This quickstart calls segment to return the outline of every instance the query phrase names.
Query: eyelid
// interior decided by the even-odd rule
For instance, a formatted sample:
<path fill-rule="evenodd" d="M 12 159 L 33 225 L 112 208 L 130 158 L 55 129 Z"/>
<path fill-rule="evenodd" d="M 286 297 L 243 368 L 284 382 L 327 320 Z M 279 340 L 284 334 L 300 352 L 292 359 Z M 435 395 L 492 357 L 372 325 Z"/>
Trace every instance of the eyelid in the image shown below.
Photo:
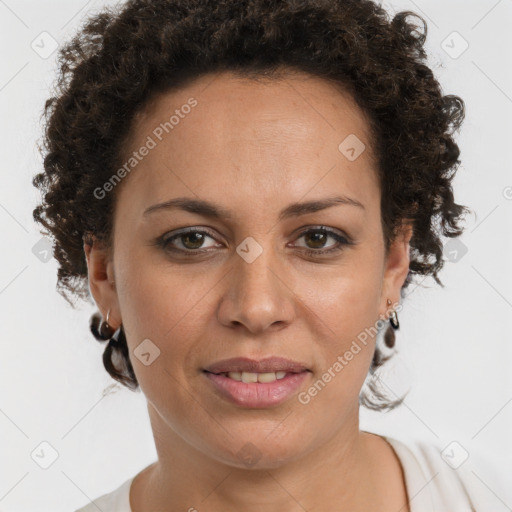
<path fill-rule="evenodd" d="M 325 249 L 312 249 L 305 247 L 298 247 L 304 252 L 311 255 L 317 254 L 319 256 L 323 254 L 333 253 L 337 253 L 343 250 L 343 246 L 354 245 L 354 241 L 343 231 L 323 225 L 311 225 L 300 228 L 298 233 L 293 235 L 295 240 L 300 238 L 310 232 L 322 232 L 336 240 L 335 246 Z M 214 248 L 202 248 L 193 250 L 175 248 L 169 249 L 168 246 L 171 242 L 189 233 L 202 233 L 217 241 L 217 237 L 207 228 L 203 226 L 188 226 L 177 231 L 166 232 L 155 241 L 155 244 L 159 245 L 165 250 L 178 253 L 191 255 L 204 254 L 211 251 Z"/>
<path fill-rule="evenodd" d="M 192 226 L 180 229 L 176 232 L 175 231 L 167 232 L 157 239 L 157 243 L 161 244 L 163 246 L 173 240 L 178 239 L 183 236 L 189 233 L 201 233 L 206 235 L 216 241 L 217 241 L 217 237 L 208 229 L 201 226 Z M 197 251 L 204 251 L 204 249 L 197 249 Z M 187 252 L 193 253 L 193 250 L 186 251 Z M 175 250 L 180 251 L 180 248 Z"/>
<path fill-rule="evenodd" d="M 335 244 L 327 248 L 311 249 L 307 247 L 301 247 L 301 250 L 305 253 L 312 256 L 332 255 L 333 256 L 339 254 L 347 246 L 355 245 L 351 238 L 342 231 L 334 228 L 330 228 L 321 224 L 320 226 L 309 226 L 301 231 L 299 233 L 294 239 L 299 239 L 306 234 L 312 232 L 322 233 L 335 240 Z"/>
<path fill-rule="evenodd" d="M 310 225 L 300 229 L 296 237 L 300 237 L 306 233 L 313 231 L 319 231 L 324 232 L 331 235 L 334 234 L 338 235 L 344 238 L 349 242 L 351 241 L 351 238 L 343 231 L 336 228 L 332 228 L 325 225 Z"/>
<path fill-rule="evenodd" d="M 179 231 L 172 231 L 164 233 L 161 238 L 165 240 L 192 232 L 192 233 L 199 232 L 204 233 L 213 238 L 217 238 L 209 229 L 202 226 L 190 226 L 177 230 Z"/>

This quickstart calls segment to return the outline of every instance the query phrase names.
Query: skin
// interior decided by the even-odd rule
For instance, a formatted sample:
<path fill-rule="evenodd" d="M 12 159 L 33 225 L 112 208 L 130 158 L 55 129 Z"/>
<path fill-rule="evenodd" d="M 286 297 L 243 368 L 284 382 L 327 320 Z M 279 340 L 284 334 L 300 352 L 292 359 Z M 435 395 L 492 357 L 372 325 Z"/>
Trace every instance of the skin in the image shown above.
<path fill-rule="evenodd" d="M 127 155 L 141 147 L 154 130 L 192 97 L 199 102 L 117 187 L 113 249 L 96 243 L 84 247 L 88 264 L 90 289 L 104 317 L 110 308 L 109 323 L 115 328 L 124 325 L 134 371 L 145 396 L 159 460 L 139 473 L 132 484 L 130 499 L 133 512 L 161 510 L 258 511 L 278 512 L 336 510 L 396 512 L 409 510 L 401 464 L 389 444 L 379 436 L 359 430 L 359 394 L 370 365 L 376 341 L 370 336 L 367 345 L 305 406 L 295 396 L 275 408 L 247 409 L 229 403 L 214 391 L 201 369 L 217 360 L 238 356 L 260 359 L 275 355 L 303 362 L 312 370 L 300 391 L 305 391 L 347 351 L 360 332 L 389 316 L 388 297 L 396 306 L 409 268 L 409 241 L 413 232 L 405 224 L 386 257 L 380 214 L 380 191 L 367 120 L 350 95 L 325 80 L 300 73 L 289 73 L 283 80 L 255 81 L 224 72 L 206 75 L 179 90 L 156 95 L 132 125 Z M 145 208 L 178 197 L 209 200 L 233 212 L 232 219 L 216 219 L 176 209 L 161 209 L 144 216 Z M 337 196 L 349 196 L 365 206 L 340 205 L 279 221 L 279 212 L 291 203 Z M 210 232 L 203 239 L 178 237 L 169 246 L 187 251 L 205 247 L 210 252 L 199 256 L 179 255 L 154 244 L 155 239 L 168 232 L 174 234 L 187 226 Z M 317 251 L 339 246 L 330 235 L 317 240 L 303 230 L 325 225 L 353 242 L 330 254 L 306 255 L 305 250 Z M 367 147 L 358 158 L 350 162 L 337 147 L 350 134 L 355 134 Z M 160 349 L 160 355 L 147 367 L 132 352 L 147 338 Z M 252 263 L 247 263 L 235 250 L 250 235 L 264 250 Z M 237 453 L 250 442 L 260 454 L 257 464 L 249 468 Z"/>

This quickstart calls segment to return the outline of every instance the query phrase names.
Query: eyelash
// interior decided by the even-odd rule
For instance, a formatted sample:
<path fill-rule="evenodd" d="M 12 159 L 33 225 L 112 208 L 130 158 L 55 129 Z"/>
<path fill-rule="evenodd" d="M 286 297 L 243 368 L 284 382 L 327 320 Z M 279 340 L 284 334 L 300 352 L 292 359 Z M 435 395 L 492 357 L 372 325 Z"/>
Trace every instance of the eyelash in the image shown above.
<path fill-rule="evenodd" d="M 345 248 L 342 246 L 353 245 L 353 243 L 345 237 L 334 231 L 323 226 L 319 226 L 302 231 L 298 236 L 298 239 L 309 233 L 320 233 L 328 235 L 336 240 L 335 247 L 325 250 L 306 249 L 302 248 L 302 251 L 309 256 L 316 256 L 326 254 L 338 253 Z M 210 251 L 210 249 L 186 250 L 168 247 L 171 242 L 191 233 L 197 233 L 204 234 L 214 239 L 216 238 L 209 232 L 205 230 L 194 228 L 190 228 L 168 237 L 165 234 L 157 239 L 154 243 L 165 251 L 184 254 L 188 257 L 206 253 Z"/>

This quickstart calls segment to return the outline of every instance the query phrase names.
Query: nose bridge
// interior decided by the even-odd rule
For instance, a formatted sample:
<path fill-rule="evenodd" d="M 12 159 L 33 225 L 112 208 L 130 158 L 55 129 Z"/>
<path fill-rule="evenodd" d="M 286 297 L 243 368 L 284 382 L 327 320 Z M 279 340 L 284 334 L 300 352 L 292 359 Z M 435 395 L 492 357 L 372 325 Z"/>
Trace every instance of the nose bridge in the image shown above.
<path fill-rule="evenodd" d="M 281 270 L 283 266 L 279 264 L 279 255 L 274 253 L 273 245 L 270 241 L 271 236 L 266 238 L 267 242 L 264 246 L 251 237 L 247 237 L 237 248 L 234 257 L 234 267 L 230 273 L 229 290 L 223 300 L 221 308 L 221 321 L 225 324 L 243 324 L 252 332 L 263 330 L 274 324 L 279 325 L 290 322 L 293 309 L 290 301 L 291 291 L 282 283 L 286 278 Z"/>
<path fill-rule="evenodd" d="M 237 253 L 239 260 L 235 259 L 236 263 L 235 267 L 236 279 L 241 286 L 239 291 L 248 294 L 252 294 L 256 292 L 265 293 L 271 292 L 274 284 L 275 276 L 276 258 L 272 251 L 273 251 L 272 245 L 268 238 L 264 247 L 251 237 L 247 237 L 237 248 Z"/>

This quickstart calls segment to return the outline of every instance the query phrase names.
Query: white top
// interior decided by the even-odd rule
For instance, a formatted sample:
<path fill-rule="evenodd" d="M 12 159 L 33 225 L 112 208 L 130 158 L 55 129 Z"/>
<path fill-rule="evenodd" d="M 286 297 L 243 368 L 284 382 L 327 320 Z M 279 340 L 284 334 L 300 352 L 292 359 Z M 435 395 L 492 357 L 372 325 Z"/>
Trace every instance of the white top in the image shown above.
<path fill-rule="evenodd" d="M 400 461 L 404 472 L 406 488 L 411 512 L 487 512 L 500 510 L 499 489 L 494 490 L 491 482 L 485 482 L 478 474 L 479 465 L 471 464 L 472 456 L 465 460 L 467 453 L 459 443 L 453 442 L 443 450 L 436 446 L 422 441 L 418 441 L 405 443 L 396 439 L 381 435 L 392 446 Z M 129 501 L 130 488 L 134 475 L 113 491 L 101 496 L 76 512 L 132 512 Z M 477 457 L 477 462 L 484 462 L 484 469 L 491 469 L 486 460 Z"/>

